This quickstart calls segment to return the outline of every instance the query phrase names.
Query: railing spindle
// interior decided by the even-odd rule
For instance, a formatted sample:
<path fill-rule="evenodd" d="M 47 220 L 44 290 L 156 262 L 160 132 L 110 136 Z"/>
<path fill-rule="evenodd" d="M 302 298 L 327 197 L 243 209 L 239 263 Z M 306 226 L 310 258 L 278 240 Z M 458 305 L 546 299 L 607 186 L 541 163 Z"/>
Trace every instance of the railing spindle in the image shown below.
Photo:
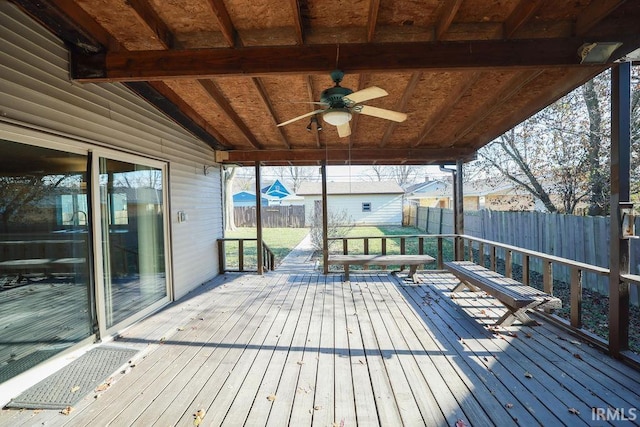
<path fill-rule="evenodd" d="M 238 243 L 238 252 L 239 271 L 244 271 L 244 240 L 239 238 Z"/>
<path fill-rule="evenodd" d="M 512 251 L 510 250 L 505 250 L 505 276 L 509 278 L 513 277 L 512 276 Z"/>
<path fill-rule="evenodd" d="M 529 285 L 530 281 L 530 269 L 529 256 L 523 254 L 522 259 L 522 277 L 521 282 L 525 285 Z"/>
<path fill-rule="evenodd" d="M 437 239 L 437 261 L 438 269 L 440 270 L 444 269 L 443 248 L 443 238 L 439 236 Z"/>
<path fill-rule="evenodd" d="M 570 302 L 571 306 L 570 309 L 571 325 L 576 328 L 581 328 L 582 326 L 582 271 L 576 267 L 571 267 Z"/>

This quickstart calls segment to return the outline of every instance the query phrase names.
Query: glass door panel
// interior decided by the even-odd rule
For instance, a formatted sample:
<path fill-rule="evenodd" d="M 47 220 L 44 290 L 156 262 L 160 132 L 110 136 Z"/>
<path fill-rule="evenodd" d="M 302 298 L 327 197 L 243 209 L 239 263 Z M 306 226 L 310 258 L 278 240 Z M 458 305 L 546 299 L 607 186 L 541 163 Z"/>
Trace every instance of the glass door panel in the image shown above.
<path fill-rule="evenodd" d="M 167 293 L 167 281 L 165 264 L 163 181 L 164 177 L 162 169 L 100 157 L 99 162 L 99 177 L 104 289 L 104 302 L 106 327 L 109 328 L 166 297 Z"/>
<path fill-rule="evenodd" d="M 61 351 L 91 336 L 96 331 L 96 318 L 92 290 L 90 225 L 91 217 L 87 201 L 87 176 L 88 154 L 71 153 L 4 140 L 0 140 L 0 383 L 21 373 Z"/>

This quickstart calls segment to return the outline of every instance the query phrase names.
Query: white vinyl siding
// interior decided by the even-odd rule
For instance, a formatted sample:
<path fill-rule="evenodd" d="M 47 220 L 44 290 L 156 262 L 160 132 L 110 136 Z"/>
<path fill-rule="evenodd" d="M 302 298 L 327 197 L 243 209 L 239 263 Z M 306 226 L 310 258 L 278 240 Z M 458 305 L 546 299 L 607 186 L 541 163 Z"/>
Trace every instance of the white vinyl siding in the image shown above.
<path fill-rule="evenodd" d="M 18 129 L 22 126 L 67 137 L 72 140 L 119 150 L 167 162 L 169 166 L 169 197 L 174 296 L 180 297 L 217 274 L 217 252 L 216 239 L 223 236 L 220 167 L 209 167 L 205 176 L 204 167 L 214 165 L 214 151 L 121 84 L 81 84 L 69 80 L 68 53 L 63 43 L 9 2 L 0 2 L 0 104 L 0 125 Z M 188 221 L 177 223 L 177 211 L 185 211 Z"/>
<path fill-rule="evenodd" d="M 354 225 L 402 225 L 402 194 L 349 194 L 347 195 L 329 195 L 327 199 L 327 210 L 336 214 L 345 211 Z M 307 225 L 311 224 L 314 206 L 315 202 L 321 200 L 321 196 L 317 195 L 305 195 L 304 200 Z M 367 212 L 363 208 L 363 203 L 370 203 L 371 210 Z"/>

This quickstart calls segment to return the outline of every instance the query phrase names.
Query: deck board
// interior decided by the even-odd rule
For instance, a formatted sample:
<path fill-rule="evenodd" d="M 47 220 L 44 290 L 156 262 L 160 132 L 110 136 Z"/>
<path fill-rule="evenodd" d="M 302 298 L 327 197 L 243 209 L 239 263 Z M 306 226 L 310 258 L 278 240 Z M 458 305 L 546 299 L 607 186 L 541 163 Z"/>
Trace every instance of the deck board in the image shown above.
<path fill-rule="evenodd" d="M 461 420 L 466 426 L 551 425 L 608 425 L 605 420 L 591 420 L 591 408 L 637 408 L 640 404 L 640 373 L 550 324 L 491 329 L 492 320 L 505 310 L 493 299 L 481 293 L 464 292 L 451 299 L 450 291 L 457 281 L 448 273 L 422 273 L 418 284 L 403 275 L 369 272 L 353 274 L 350 282 L 343 282 L 341 274 L 271 273 L 261 276 L 250 274 L 230 274 L 128 329 L 112 345 L 136 346 L 142 350 L 132 369 L 114 375 L 112 385 L 97 398 L 86 396 L 67 417 L 55 411 L 29 411 L 1 410 L 0 426 L 39 425 L 193 425 L 195 411 L 206 410 L 203 425 L 336 426 L 450 426 Z"/>

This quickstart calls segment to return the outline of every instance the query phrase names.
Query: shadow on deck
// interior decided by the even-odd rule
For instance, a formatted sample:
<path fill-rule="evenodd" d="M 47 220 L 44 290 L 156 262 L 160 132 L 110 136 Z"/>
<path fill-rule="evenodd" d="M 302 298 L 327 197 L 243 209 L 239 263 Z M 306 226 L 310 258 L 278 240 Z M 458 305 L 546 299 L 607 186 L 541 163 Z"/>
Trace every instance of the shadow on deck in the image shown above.
<path fill-rule="evenodd" d="M 452 299 L 448 291 L 457 283 L 451 274 L 423 273 L 419 284 L 385 273 L 352 274 L 351 282 L 342 283 L 342 274 L 292 274 L 273 272 L 266 275 L 226 274 L 124 332 L 114 343 L 142 349 L 131 368 L 115 375 L 106 390 L 86 396 L 68 416 L 55 411 L 2 410 L 0 425 L 168 425 L 194 425 L 194 413 L 204 410 L 203 425 L 384 426 L 596 425 L 633 423 L 640 400 L 640 373 L 615 360 L 549 324 L 494 329 L 488 326 L 504 312 L 497 301 L 478 293 L 464 293 Z"/>

